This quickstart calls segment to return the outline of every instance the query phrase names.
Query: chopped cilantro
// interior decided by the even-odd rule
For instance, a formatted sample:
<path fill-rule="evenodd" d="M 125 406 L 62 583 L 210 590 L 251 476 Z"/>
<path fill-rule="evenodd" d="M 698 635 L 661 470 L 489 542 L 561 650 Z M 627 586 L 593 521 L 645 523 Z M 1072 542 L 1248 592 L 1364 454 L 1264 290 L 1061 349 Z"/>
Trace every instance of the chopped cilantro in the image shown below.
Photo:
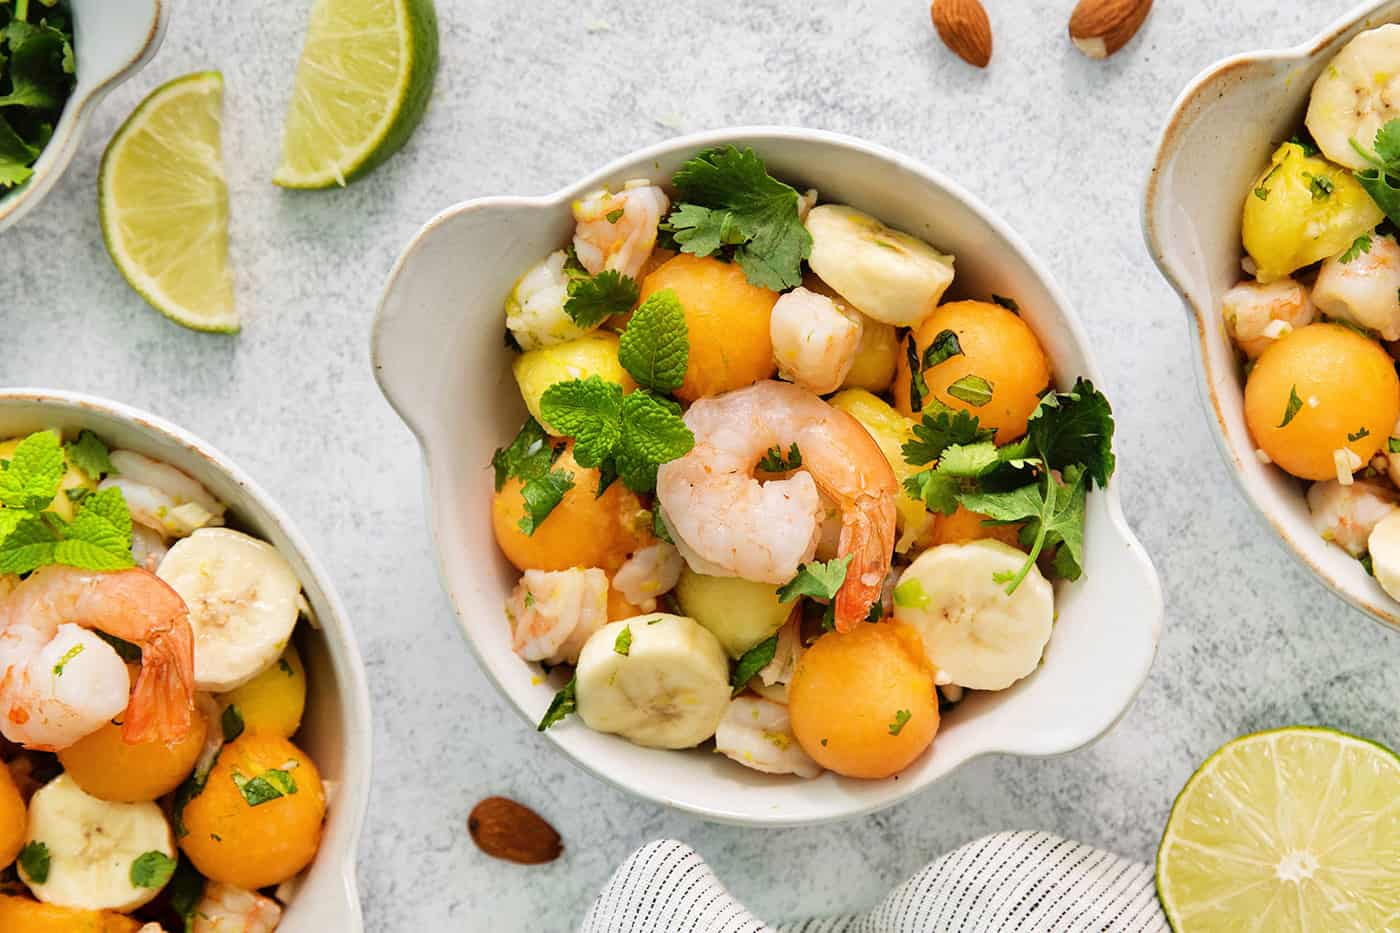
<path fill-rule="evenodd" d="M 605 214 L 605 218 L 609 224 L 616 224 L 621 219 L 625 212 L 625 208 L 618 208 Z"/>
<path fill-rule="evenodd" d="M 962 377 L 947 387 L 946 392 L 951 396 L 979 408 L 985 406 L 993 399 L 993 384 L 979 376 L 970 374 Z"/>
<path fill-rule="evenodd" d="M 1019 304 L 1013 299 L 1005 296 L 998 295 L 994 293 L 991 300 L 996 304 L 1014 313 L 1019 314 L 1020 310 Z"/>
<path fill-rule="evenodd" d="M 1280 428 L 1286 427 L 1294 418 L 1301 409 L 1303 403 L 1297 392 L 1297 388 L 1295 384 L 1290 390 L 1290 396 L 1282 419 L 1278 426 Z"/>
<path fill-rule="evenodd" d="M 939 332 L 920 356 L 913 332 L 909 334 L 906 350 L 907 358 L 910 369 L 910 407 L 915 412 L 920 412 L 931 393 L 926 380 L 927 371 L 947 360 L 963 354 L 957 335 L 953 330 L 944 330 Z"/>
<path fill-rule="evenodd" d="M 265 770 L 262 774 L 249 778 L 235 768 L 232 773 L 232 780 L 249 806 L 256 807 L 282 797 L 295 794 L 299 791 L 291 771 L 285 767 Z M 295 765 L 295 761 L 288 764 Z"/>
<path fill-rule="evenodd" d="M 84 651 L 85 647 L 84 643 L 78 643 L 69 648 L 63 655 L 54 665 L 52 669 L 53 676 L 58 677 L 62 676 L 68 663 L 79 655 Z"/>
<path fill-rule="evenodd" d="M 1353 433 L 1348 433 L 1347 438 L 1348 442 L 1354 442 L 1369 436 L 1370 434 L 1369 430 L 1363 426 Z"/>
<path fill-rule="evenodd" d="M 1355 139 L 1350 140 L 1351 146 L 1373 167 L 1354 173 L 1355 177 L 1392 223 L 1400 222 L 1400 118 L 1387 123 L 1378 130 L 1373 142 L 1373 151 L 1368 151 Z"/>
<path fill-rule="evenodd" d="M 193 933 L 193 928 L 196 908 L 203 895 L 206 881 L 185 857 L 181 857 L 166 891 L 170 908 L 185 924 L 185 933 Z"/>
<path fill-rule="evenodd" d="M 1346 251 L 1339 257 L 1338 261 L 1343 264 L 1347 264 L 1355 260 L 1361 255 L 1370 253 L 1372 246 L 1372 238 L 1368 235 L 1363 235 L 1358 237 Z"/>
<path fill-rule="evenodd" d="M 233 742 L 242 735 L 245 729 L 245 724 L 242 714 L 236 705 L 231 704 L 223 710 L 221 717 L 221 729 L 225 743 Z"/>
<path fill-rule="evenodd" d="M 495 488 L 500 492 L 509 478 L 523 479 L 521 493 L 525 506 L 525 513 L 518 522 L 518 527 L 529 536 L 548 516 L 574 484 L 572 473 L 551 469 L 563 448 L 553 446 L 541 425 L 532 417 L 527 417 L 516 437 L 508 447 L 497 450 L 491 459 L 495 474 Z M 584 467 L 583 455 L 576 446 L 575 457 Z"/>
<path fill-rule="evenodd" d="M 72 30 L 65 18 L 51 10 L 54 0 L 40 0 L 45 13 L 32 23 L 29 0 L 0 3 L 0 89 L 8 89 L 0 97 L 0 194 L 27 181 L 32 174 L 32 168 L 51 136 L 65 103 L 75 84 L 75 58 Z"/>
<path fill-rule="evenodd" d="M 526 481 L 520 490 L 525 504 L 525 513 L 516 524 L 525 535 L 532 535 L 574 485 L 573 474 L 563 470 L 552 470 L 543 476 Z"/>
<path fill-rule="evenodd" d="M 789 472 L 802 466 L 802 456 L 797 443 L 793 441 L 785 457 L 780 445 L 776 445 L 769 449 L 759 461 L 757 467 L 761 471 L 773 473 Z"/>
<path fill-rule="evenodd" d="M 800 596 L 806 596 L 832 601 L 844 583 L 847 571 L 853 555 L 847 555 L 825 562 L 815 561 L 800 565 L 794 578 L 778 588 L 777 595 L 780 602 L 788 602 Z"/>
<path fill-rule="evenodd" d="M 660 504 L 656 503 L 653 507 L 652 514 L 652 531 L 654 536 L 659 540 L 669 544 L 675 544 L 675 542 L 666 526 L 661 510 Z"/>
<path fill-rule="evenodd" d="M 543 732 L 570 714 L 575 712 L 577 708 L 576 697 L 576 677 L 570 680 L 561 690 L 557 692 L 546 712 L 537 727 L 537 731 Z"/>
<path fill-rule="evenodd" d="M 1373 561 L 1372 556 L 1368 552 L 1361 555 L 1358 559 L 1366 573 L 1371 576 L 1375 576 Z"/>
<path fill-rule="evenodd" d="M 907 709 L 903 709 L 896 712 L 894 719 L 888 726 L 888 731 L 891 736 L 898 736 L 904 727 L 912 717 L 911 711 Z"/>
<path fill-rule="evenodd" d="M 17 861 L 25 876 L 30 882 L 37 884 L 43 884 L 47 882 L 50 873 L 51 859 L 50 853 L 47 845 L 40 841 L 30 841 L 24 845 L 19 854 Z"/>
<path fill-rule="evenodd" d="M 1303 177 L 1309 179 L 1309 186 L 1313 200 L 1325 200 L 1333 193 L 1335 186 L 1333 182 L 1326 177 L 1307 172 L 1302 172 Z"/>
<path fill-rule="evenodd" d="M 131 884 L 136 887 L 153 888 L 163 888 L 170 880 L 176 868 L 176 860 L 157 850 L 152 850 L 144 853 L 133 860 L 129 874 Z"/>
<path fill-rule="evenodd" d="M 771 663 L 776 653 L 778 636 L 776 633 L 755 645 L 743 654 L 737 662 L 731 677 L 731 685 L 735 694 L 741 691 L 757 673 Z"/>
<path fill-rule="evenodd" d="M 615 640 L 614 647 L 615 653 L 622 656 L 629 656 L 632 640 L 632 634 L 629 626 L 624 626 L 618 634 Z"/>

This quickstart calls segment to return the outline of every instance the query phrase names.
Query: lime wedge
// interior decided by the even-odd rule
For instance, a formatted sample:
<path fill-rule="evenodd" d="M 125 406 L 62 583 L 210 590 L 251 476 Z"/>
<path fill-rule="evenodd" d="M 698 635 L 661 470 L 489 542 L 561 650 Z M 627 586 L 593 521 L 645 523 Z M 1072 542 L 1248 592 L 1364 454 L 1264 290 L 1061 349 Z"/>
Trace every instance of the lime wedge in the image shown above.
<path fill-rule="evenodd" d="M 218 72 L 202 72 L 171 80 L 149 94 L 116 132 L 103 155 L 98 182 L 101 224 L 109 256 L 130 285 L 152 306 L 183 326 L 205 331 L 234 332 L 239 328 L 228 256 L 228 199 L 223 170 L 220 135 L 223 80 Z"/>
<path fill-rule="evenodd" d="M 316 0 L 297 72 L 293 96 L 285 122 L 282 161 L 273 178 L 275 185 L 293 188 L 322 188 L 346 184 L 382 163 L 406 142 L 426 109 L 438 60 L 437 18 L 431 0 Z"/>
<path fill-rule="evenodd" d="M 1400 929 L 1400 756 L 1379 745 L 1326 728 L 1291 727 L 1244 736 L 1223 746 L 1198 769 L 1177 797 L 1158 851 L 1156 879 L 1159 898 L 1173 929 L 1181 933 L 1204 931 L 1376 931 Z"/>

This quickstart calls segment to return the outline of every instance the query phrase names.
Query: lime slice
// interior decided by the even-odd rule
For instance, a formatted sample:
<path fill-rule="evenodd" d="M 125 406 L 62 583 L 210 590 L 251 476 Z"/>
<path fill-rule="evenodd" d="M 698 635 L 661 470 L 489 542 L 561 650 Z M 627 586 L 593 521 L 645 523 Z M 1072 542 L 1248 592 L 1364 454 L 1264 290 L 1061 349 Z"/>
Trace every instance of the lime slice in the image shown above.
<path fill-rule="evenodd" d="M 382 163 L 405 143 L 425 112 L 439 55 L 436 16 L 431 0 L 316 0 L 297 72 L 293 96 L 285 122 L 282 161 L 272 181 L 289 188 L 321 188 L 346 184 Z"/>
<path fill-rule="evenodd" d="M 218 72 L 202 72 L 171 80 L 149 94 L 116 132 L 103 155 L 98 181 L 101 224 L 109 255 L 129 284 L 152 306 L 183 326 L 205 331 L 234 332 L 239 328 L 228 256 L 228 199 L 223 170 L 220 135 L 223 80 Z"/>
<path fill-rule="evenodd" d="M 1198 769 L 1177 797 L 1157 854 L 1157 889 L 1165 913 L 1177 933 L 1204 931 L 1375 931 L 1400 929 L 1400 756 L 1381 746 L 1328 728 L 1292 727 L 1244 736 L 1223 746 Z"/>

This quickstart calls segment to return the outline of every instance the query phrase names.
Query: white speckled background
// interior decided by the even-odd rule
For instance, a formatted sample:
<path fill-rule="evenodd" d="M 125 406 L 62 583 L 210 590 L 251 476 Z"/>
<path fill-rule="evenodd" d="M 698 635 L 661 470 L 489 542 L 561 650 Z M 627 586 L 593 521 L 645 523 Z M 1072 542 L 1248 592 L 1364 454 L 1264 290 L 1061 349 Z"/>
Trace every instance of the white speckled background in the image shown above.
<path fill-rule="evenodd" d="M 179 3 L 163 49 L 147 70 L 101 105 L 72 169 L 47 202 L 0 240 L 0 382 L 88 390 L 148 408 L 187 426 L 235 457 L 289 509 L 330 568 L 352 613 L 370 675 L 376 718 L 376 784 L 359 870 L 370 930 L 562 930 L 573 926 L 613 868 L 640 843 L 665 835 L 689 841 L 758 915 L 774 920 L 867 905 L 937 853 L 994 829 L 1041 828 L 1149 859 L 1176 791 L 1210 750 L 1239 732 L 1296 722 L 1329 724 L 1400 746 L 1400 640 L 1348 609 L 1295 566 L 1246 510 L 1213 445 L 1193 383 L 1184 312 L 1148 261 L 1138 228 L 1140 191 L 1158 129 L 1181 86 L 1201 68 L 1229 52 L 1302 42 L 1351 6 L 1336 0 L 1162 0 L 1135 44 L 1106 64 L 1084 60 L 1063 34 L 1073 0 L 987 0 L 996 33 L 995 60 L 985 74 L 956 61 L 935 39 L 923 0 L 703 3 L 438 0 L 444 56 L 429 116 L 404 153 L 349 190 L 286 194 L 269 184 L 308 3 Z M 1156 669 L 1136 708 L 1098 746 L 1056 761 L 978 760 L 915 801 L 868 819 L 823 828 L 760 832 L 708 824 L 636 802 L 577 770 L 517 719 L 477 670 L 435 577 L 420 497 L 418 453 L 371 380 L 367 332 L 382 278 L 408 236 L 443 205 L 482 194 L 547 192 L 626 151 L 683 131 L 761 122 L 810 125 L 860 135 L 904 151 L 956 176 L 1017 228 L 1057 274 L 1092 333 L 1117 411 L 1124 505 L 1165 579 L 1169 615 Z M 243 334 L 230 339 L 184 332 L 144 306 L 111 267 L 100 241 L 94 175 L 105 140 L 140 97 L 167 77 L 212 67 L 227 78 L 226 145 Z M 539 809 L 565 836 L 566 856 L 548 867 L 522 868 L 483 857 L 464 831 L 467 811 L 487 794 L 508 794 Z"/>

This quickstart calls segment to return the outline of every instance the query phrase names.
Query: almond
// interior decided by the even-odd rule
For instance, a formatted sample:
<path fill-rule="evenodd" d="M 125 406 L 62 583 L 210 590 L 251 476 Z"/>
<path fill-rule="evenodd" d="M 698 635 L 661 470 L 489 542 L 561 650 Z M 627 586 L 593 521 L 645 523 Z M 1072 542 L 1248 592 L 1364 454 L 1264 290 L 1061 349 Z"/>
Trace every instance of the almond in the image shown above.
<path fill-rule="evenodd" d="M 491 856 L 523 864 L 539 864 L 552 861 L 561 855 L 563 848 L 558 832 L 532 809 L 507 798 L 497 796 L 487 798 L 478 803 L 470 813 L 467 824 L 471 836 L 480 849 Z"/>
<path fill-rule="evenodd" d="M 1152 7 L 1152 0 L 1080 0 L 1071 17 L 1068 29 L 1072 42 L 1087 56 L 1094 59 L 1108 58 L 1129 42 L 1142 26 Z"/>
<path fill-rule="evenodd" d="M 930 9 L 931 19 L 938 34 L 947 47 L 966 62 L 980 68 L 985 68 L 990 62 L 993 45 L 991 26 L 987 13 L 979 0 L 934 0 Z"/>

